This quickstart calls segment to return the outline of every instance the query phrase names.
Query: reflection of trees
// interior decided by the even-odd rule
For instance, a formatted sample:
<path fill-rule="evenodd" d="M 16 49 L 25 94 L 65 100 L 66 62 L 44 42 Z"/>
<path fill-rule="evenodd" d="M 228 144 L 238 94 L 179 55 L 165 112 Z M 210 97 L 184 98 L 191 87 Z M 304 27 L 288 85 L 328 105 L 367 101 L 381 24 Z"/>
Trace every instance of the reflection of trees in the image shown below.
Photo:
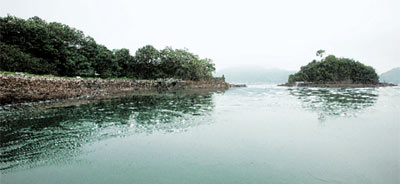
<path fill-rule="evenodd" d="M 290 88 L 290 94 L 295 96 L 302 101 L 302 106 L 306 109 L 318 112 L 319 120 L 323 121 L 328 116 L 346 116 L 344 117 L 356 116 L 359 112 L 368 107 L 373 105 L 376 101 L 378 96 L 377 90 L 370 88 Z"/>
<path fill-rule="evenodd" d="M 116 136 L 125 136 L 131 133 L 150 133 L 154 131 L 171 132 L 185 130 L 185 129 L 205 122 L 197 118 L 207 118 L 206 114 L 210 112 L 214 107 L 211 93 L 197 94 L 185 94 L 173 94 L 139 95 L 110 100 L 105 100 L 83 105 L 36 110 L 13 110 L 6 112 L 0 110 L 0 170 L 8 170 L 15 167 L 32 167 L 51 162 L 58 162 L 79 154 L 80 148 L 84 144 Z"/>

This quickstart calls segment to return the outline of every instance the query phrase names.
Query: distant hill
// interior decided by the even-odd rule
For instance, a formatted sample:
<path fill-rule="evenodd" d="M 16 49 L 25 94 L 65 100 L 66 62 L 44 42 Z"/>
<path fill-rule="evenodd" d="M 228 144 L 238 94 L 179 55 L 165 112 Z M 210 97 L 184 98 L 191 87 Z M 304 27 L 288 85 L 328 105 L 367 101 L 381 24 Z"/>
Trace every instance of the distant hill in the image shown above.
<path fill-rule="evenodd" d="M 397 84 L 400 84 L 400 67 L 396 67 L 398 68 L 394 68 L 386 72 L 381 74 L 379 79 L 381 82 L 385 82 Z"/>
<path fill-rule="evenodd" d="M 244 83 L 248 84 L 263 83 L 277 84 L 281 83 L 285 83 L 288 79 L 289 75 L 295 73 L 295 71 L 290 71 L 279 69 L 268 69 L 260 67 L 230 67 L 232 68 L 227 68 L 217 71 L 215 76 L 220 76 L 224 75 L 226 79 L 227 82 L 234 83 Z"/>

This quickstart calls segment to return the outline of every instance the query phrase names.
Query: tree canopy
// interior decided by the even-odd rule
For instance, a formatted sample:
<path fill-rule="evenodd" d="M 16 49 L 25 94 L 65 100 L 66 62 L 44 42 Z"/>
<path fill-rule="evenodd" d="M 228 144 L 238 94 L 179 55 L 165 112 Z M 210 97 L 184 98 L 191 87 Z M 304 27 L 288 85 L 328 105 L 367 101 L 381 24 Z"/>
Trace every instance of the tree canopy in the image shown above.
<path fill-rule="evenodd" d="M 373 67 L 365 65 L 359 62 L 352 59 L 344 58 L 338 58 L 333 55 L 330 55 L 318 61 L 314 60 L 306 65 L 301 67 L 300 71 L 294 74 L 289 76 L 288 83 L 301 82 L 323 83 L 334 82 L 345 82 L 367 84 L 375 84 L 379 83 L 379 78 Z"/>
<path fill-rule="evenodd" d="M 136 50 L 135 55 L 131 55 L 129 50 L 125 48 L 120 49 L 110 50 L 105 46 L 97 43 L 92 37 L 84 35 L 82 31 L 72 28 L 67 25 L 55 22 L 48 23 L 38 17 L 34 17 L 24 20 L 10 15 L 6 17 L 0 17 L 0 70 L 15 72 L 26 72 L 36 74 L 50 74 L 58 76 L 75 76 L 94 77 L 99 76 L 103 78 L 118 77 L 126 77 L 140 79 L 173 78 L 196 80 L 206 80 L 212 78 L 212 72 L 215 71 L 215 66 L 211 59 L 203 59 L 185 49 L 173 49 L 169 47 L 159 50 L 150 45 L 145 46 Z"/>

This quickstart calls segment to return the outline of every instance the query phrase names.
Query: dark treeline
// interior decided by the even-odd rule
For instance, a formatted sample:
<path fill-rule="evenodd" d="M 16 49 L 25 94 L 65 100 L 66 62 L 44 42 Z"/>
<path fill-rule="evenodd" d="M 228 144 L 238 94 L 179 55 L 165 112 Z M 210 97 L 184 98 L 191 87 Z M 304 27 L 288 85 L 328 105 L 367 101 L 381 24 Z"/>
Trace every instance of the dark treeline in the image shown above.
<path fill-rule="evenodd" d="M 366 84 L 375 84 L 379 83 L 379 78 L 373 67 L 365 65 L 359 62 L 352 59 L 344 58 L 338 58 L 333 55 L 330 55 L 318 61 L 314 60 L 305 66 L 302 66 L 300 71 L 294 74 L 289 76 L 288 83 L 293 83 L 298 81 L 318 83 L 333 82 L 346 82 Z"/>
<path fill-rule="evenodd" d="M 97 43 L 92 37 L 84 35 L 82 31 L 72 28 L 67 25 L 55 22 L 48 23 L 38 17 L 33 17 L 26 20 L 12 16 L 0 17 L 0 70 L 14 72 L 26 72 L 36 74 L 50 74 L 58 76 L 75 76 L 94 77 L 99 76 L 103 78 L 118 77 L 125 77 L 137 79 L 175 78 L 193 80 L 206 80 L 212 78 L 212 72 L 215 71 L 215 66 L 211 59 L 203 59 L 185 49 L 173 49 L 169 47 L 159 50 L 150 45 L 138 49 L 133 56 L 128 49 L 122 49 L 110 50 L 103 45 Z"/>

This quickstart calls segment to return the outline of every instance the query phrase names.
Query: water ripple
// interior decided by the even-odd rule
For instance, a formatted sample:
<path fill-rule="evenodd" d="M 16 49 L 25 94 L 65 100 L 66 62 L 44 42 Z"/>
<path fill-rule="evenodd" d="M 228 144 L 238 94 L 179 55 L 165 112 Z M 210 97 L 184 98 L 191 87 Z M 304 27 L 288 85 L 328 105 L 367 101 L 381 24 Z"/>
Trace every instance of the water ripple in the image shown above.
<path fill-rule="evenodd" d="M 376 103 L 379 93 L 377 89 L 373 88 L 289 88 L 290 94 L 298 98 L 302 103 L 302 107 L 308 110 L 314 111 L 318 113 L 319 119 L 322 121 L 326 119 L 326 117 L 352 117 L 356 116 L 368 107 L 372 106 Z"/>
<path fill-rule="evenodd" d="M 0 151 L 0 169 L 4 172 L 14 169 L 35 167 L 44 164 L 64 161 L 74 157 L 81 152 L 82 146 L 88 143 L 118 136 L 127 136 L 134 133 L 144 133 L 149 134 L 155 132 L 162 132 L 169 133 L 184 131 L 191 127 L 210 122 L 207 115 L 213 110 L 214 106 L 212 99 L 212 93 L 190 94 L 181 94 L 135 95 L 133 96 L 110 100 L 104 100 L 94 103 L 64 107 L 58 107 L 46 109 L 3 109 L 0 113 L 0 142 L 1 146 Z"/>

